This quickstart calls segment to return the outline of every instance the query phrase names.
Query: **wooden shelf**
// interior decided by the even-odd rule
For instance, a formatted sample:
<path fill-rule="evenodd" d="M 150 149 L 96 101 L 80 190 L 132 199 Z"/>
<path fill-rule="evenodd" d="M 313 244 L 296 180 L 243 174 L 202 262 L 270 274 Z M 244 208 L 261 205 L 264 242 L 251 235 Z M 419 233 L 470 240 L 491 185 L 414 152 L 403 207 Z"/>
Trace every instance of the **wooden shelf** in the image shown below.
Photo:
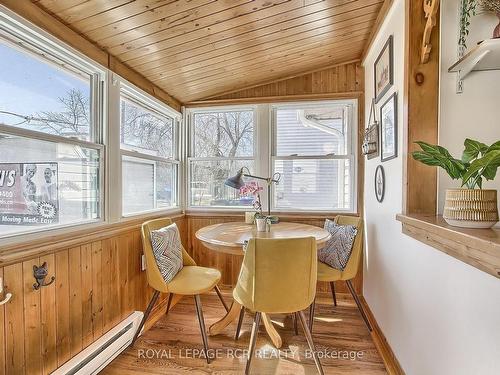
<path fill-rule="evenodd" d="M 460 78 L 463 79 L 473 71 L 477 71 L 500 70 L 500 38 L 496 39 L 488 39 L 481 42 L 473 49 L 448 69 L 449 72 L 460 72 Z"/>
<path fill-rule="evenodd" d="M 496 229 L 470 229 L 454 227 L 447 224 L 441 216 L 429 215 L 404 215 L 400 214 L 395 218 L 402 223 L 402 232 L 453 257 L 494 276 L 500 279 L 500 230 Z"/>

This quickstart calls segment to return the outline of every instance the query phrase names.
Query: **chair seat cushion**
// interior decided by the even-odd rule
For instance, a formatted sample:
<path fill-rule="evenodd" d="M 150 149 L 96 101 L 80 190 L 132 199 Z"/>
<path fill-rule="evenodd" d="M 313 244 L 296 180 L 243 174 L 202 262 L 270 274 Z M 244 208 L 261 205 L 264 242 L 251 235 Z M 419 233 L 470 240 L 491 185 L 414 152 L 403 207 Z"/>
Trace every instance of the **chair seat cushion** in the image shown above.
<path fill-rule="evenodd" d="M 174 223 L 158 230 L 151 231 L 151 243 L 156 262 L 162 276 L 166 283 L 170 282 L 183 267 L 183 262 L 182 247 L 180 239 L 180 235 L 176 224 Z"/>
<path fill-rule="evenodd" d="M 341 280 L 342 275 L 342 271 L 336 269 L 320 261 L 318 261 L 317 270 L 317 280 L 320 281 L 336 281 Z"/>
<path fill-rule="evenodd" d="M 353 245 L 357 232 L 357 227 L 350 225 L 339 225 L 333 221 L 326 219 L 324 228 L 332 235 L 330 239 L 322 249 L 318 250 L 318 259 L 322 262 L 338 270 L 343 271 L 348 263 L 352 250 Z"/>
<path fill-rule="evenodd" d="M 197 266 L 184 266 L 177 274 L 174 278 L 168 285 L 169 292 L 182 295 L 192 295 L 201 294 L 211 290 L 217 285 L 221 277 L 221 273 L 216 269 Z"/>

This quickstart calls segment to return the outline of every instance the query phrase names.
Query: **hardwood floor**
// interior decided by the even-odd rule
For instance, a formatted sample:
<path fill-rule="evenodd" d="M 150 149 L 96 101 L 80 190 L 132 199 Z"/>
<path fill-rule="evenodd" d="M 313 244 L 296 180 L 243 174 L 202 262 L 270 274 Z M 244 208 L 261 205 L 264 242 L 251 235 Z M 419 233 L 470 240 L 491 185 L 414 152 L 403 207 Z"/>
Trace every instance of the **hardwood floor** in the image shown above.
<path fill-rule="evenodd" d="M 209 366 L 200 353 L 203 348 L 193 298 L 185 297 L 173 307 L 169 314 L 161 319 L 137 341 L 134 348 L 129 348 L 104 369 L 102 375 L 171 374 L 243 374 L 246 358 L 241 358 L 248 346 L 253 317 L 249 314 L 245 316 L 239 340 L 234 340 L 236 323 L 229 326 L 223 334 L 209 337 L 209 345 L 216 357 Z M 363 321 L 352 299 L 347 295 L 338 295 L 338 306 L 334 308 L 330 297 L 325 294 L 317 298 L 313 337 L 319 353 L 331 357 L 321 359 L 326 374 L 349 374 L 370 375 L 387 374 L 383 362 Z M 292 374 L 296 375 L 317 374 L 312 358 L 306 356 L 307 343 L 299 324 L 299 335 L 295 336 L 291 318 L 286 316 L 272 316 L 284 342 L 280 352 L 273 347 L 262 325 L 260 329 L 256 349 L 261 357 L 255 357 L 252 361 L 252 374 L 264 375 L 277 374 Z M 222 317 L 225 310 L 214 293 L 201 297 L 207 327 Z M 230 301 L 230 294 L 224 293 L 226 301 Z"/>

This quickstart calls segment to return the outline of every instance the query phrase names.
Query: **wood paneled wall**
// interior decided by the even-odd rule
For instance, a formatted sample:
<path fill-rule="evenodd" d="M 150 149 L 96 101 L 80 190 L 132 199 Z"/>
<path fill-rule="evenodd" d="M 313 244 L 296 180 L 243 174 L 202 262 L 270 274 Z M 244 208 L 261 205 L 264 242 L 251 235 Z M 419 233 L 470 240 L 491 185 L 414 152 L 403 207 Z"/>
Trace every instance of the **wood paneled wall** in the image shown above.
<path fill-rule="evenodd" d="M 234 286 L 237 281 L 241 264 L 243 257 L 216 252 L 205 247 L 195 236 L 196 231 L 206 226 L 220 223 L 238 221 L 244 221 L 244 216 L 192 216 L 188 215 L 186 219 L 188 238 L 188 244 L 186 249 L 199 265 L 216 268 L 220 270 L 222 274 L 221 284 L 228 286 Z M 288 217 L 280 216 L 280 220 L 295 222 L 323 227 L 325 218 L 320 218 Z M 362 286 L 362 270 L 361 266 L 358 275 L 353 281 L 356 291 L 361 294 Z M 343 281 L 336 283 L 336 291 L 339 293 L 349 293 L 349 292 Z M 329 291 L 329 287 L 327 283 L 318 283 L 318 291 L 324 292 Z"/>
<path fill-rule="evenodd" d="M 270 82 L 266 84 L 247 88 L 211 98 L 205 101 L 199 101 L 198 103 L 217 101 L 257 98 L 290 97 L 299 96 L 315 98 L 328 97 L 329 94 L 339 94 L 343 96 L 358 95 L 364 90 L 364 76 L 363 69 L 359 62 L 351 62 L 351 63 L 335 66 L 325 69 L 311 72 L 281 80 Z"/>
<path fill-rule="evenodd" d="M 146 273 L 141 271 L 141 260 L 142 248 L 139 225 L 132 229 L 128 229 L 109 237 L 93 241 L 91 235 L 79 245 L 20 262 L 0 267 L 0 277 L 4 277 L 5 291 L 14 295 L 7 305 L 0 306 L 0 374 L 14 375 L 29 374 L 48 374 L 60 366 L 96 340 L 135 310 L 144 311 L 153 291 L 147 286 Z M 48 281 L 52 275 L 56 278 L 54 283 L 39 290 L 34 290 L 33 266 L 42 264 L 47 261 L 49 273 Z M 187 241 L 185 220 L 182 216 L 177 222 L 185 245 Z M 159 316 L 167 296 L 163 294 L 161 303 L 157 304 L 155 312 Z"/>

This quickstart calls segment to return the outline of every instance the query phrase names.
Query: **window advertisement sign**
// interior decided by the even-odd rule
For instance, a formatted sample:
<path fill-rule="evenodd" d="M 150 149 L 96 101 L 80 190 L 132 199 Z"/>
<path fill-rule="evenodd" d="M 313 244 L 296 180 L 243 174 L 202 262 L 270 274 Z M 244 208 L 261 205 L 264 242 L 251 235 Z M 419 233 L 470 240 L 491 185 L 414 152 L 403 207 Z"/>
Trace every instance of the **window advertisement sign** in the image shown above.
<path fill-rule="evenodd" d="M 45 225 L 58 223 L 59 219 L 58 176 L 58 163 L 0 163 L 0 225 Z"/>

